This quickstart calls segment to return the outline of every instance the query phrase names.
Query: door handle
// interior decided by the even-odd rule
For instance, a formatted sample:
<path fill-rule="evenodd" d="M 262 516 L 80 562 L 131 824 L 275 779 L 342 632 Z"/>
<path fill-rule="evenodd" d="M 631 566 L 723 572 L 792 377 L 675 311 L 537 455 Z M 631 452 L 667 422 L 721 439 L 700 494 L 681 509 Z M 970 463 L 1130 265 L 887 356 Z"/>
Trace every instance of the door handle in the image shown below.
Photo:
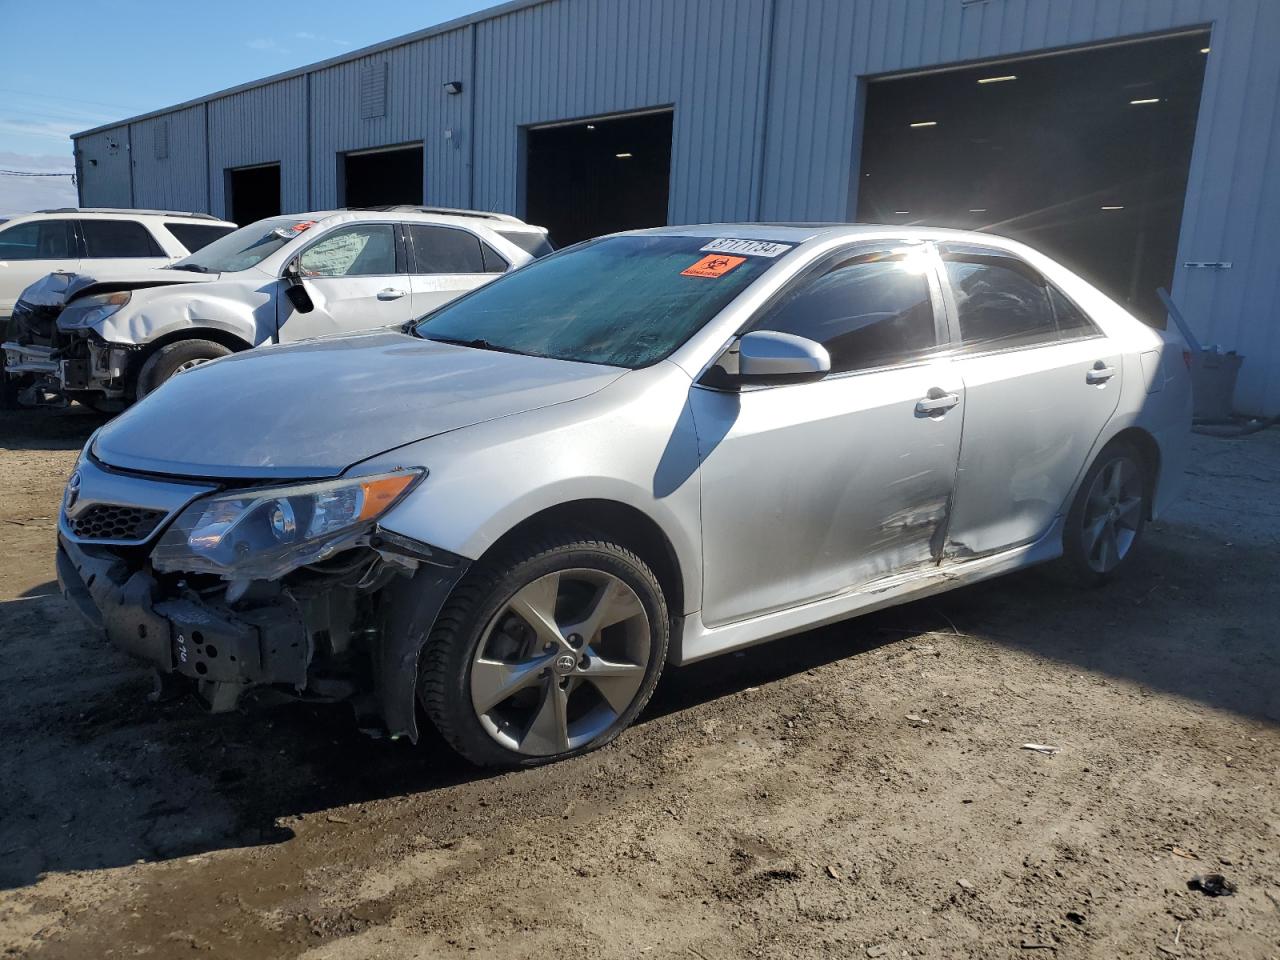
<path fill-rule="evenodd" d="M 960 398 L 958 394 L 950 393 L 944 393 L 940 388 L 932 388 L 926 397 L 917 402 L 915 409 L 918 415 L 932 416 L 944 413 L 960 403 Z"/>
<path fill-rule="evenodd" d="M 1115 368 L 1108 365 L 1099 360 L 1086 374 L 1086 382 L 1092 384 L 1099 384 L 1104 383 L 1113 377 L 1116 372 Z"/>
<path fill-rule="evenodd" d="M 406 291 L 393 288 L 384 288 L 378 292 L 376 296 L 379 301 L 389 301 L 398 299 L 406 295 Z"/>

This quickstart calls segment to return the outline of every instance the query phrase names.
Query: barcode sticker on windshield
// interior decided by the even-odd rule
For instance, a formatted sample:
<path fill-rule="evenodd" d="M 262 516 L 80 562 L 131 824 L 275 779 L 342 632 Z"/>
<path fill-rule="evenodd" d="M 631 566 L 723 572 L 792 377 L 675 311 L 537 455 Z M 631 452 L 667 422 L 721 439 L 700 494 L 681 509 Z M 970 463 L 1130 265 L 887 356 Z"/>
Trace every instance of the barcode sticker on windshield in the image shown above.
<path fill-rule="evenodd" d="M 712 241 L 700 248 L 701 252 L 730 254 L 774 258 L 792 249 L 792 245 L 758 240 L 727 238 L 721 238 Z"/>

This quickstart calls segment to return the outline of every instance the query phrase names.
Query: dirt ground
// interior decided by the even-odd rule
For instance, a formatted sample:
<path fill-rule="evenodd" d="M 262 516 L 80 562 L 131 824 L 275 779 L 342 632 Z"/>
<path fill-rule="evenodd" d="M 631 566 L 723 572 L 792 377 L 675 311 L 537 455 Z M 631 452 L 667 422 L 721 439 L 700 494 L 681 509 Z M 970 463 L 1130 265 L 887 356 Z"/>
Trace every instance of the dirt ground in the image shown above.
<path fill-rule="evenodd" d="M 162 957 L 306 958 L 595 957 L 1280 958 L 1280 429 L 1235 442 L 1199 437 L 1189 491 L 1178 511 L 1150 530 L 1139 565 L 1121 583 L 1082 593 L 1036 570 L 669 673 L 640 723 L 607 750 L 557 766 L 496 777 L 475 771 L 430 737 L 417 746 L 365 739 L 342 706 L 259 705 L 247 714 L 208 717 L 187 701 L 147 703 L 148 674 L 86 634 L 55 594 L 52 557 L 60 488 L 96 418 L 75 410 L 0 414 L 0 956 L 44 958 Z M 1212 898 L 1187 888 L 1192 876 L 1221 872 L 1239 887 L 1235 896 Z M 1021 748 L 1024 742 L 1060 747 L 1053 757 Z"/>

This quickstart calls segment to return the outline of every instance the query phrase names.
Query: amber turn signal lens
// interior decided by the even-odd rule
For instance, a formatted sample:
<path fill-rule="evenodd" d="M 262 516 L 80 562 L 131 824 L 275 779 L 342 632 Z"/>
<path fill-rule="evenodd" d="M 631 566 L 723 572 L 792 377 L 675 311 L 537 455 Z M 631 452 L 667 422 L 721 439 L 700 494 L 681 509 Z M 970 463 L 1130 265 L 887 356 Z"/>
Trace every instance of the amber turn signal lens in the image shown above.
<path fill-rule="evenodd" d="M 381 478 L 362 483 L 363 500 L 358 520 L 366 520 L 376 517 L 384 511 L 413 483 L 417 475 L 413 473 Z"/>

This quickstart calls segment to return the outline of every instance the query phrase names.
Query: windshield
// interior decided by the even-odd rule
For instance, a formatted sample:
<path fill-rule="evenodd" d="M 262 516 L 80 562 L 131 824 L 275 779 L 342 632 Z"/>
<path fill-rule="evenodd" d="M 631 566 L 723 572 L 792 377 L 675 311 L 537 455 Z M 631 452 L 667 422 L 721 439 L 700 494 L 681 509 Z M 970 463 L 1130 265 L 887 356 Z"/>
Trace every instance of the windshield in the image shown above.
<path fill-rule="evenodd" d="M 424 338 L 544 357 L 634 368 L 646 366 L 663 359 L 684 342 L 775 261 L 769 257 L 727 255 L 702 251 L 714 238 L 632 235 L 596 240 L 538 260 L 431 313 L 417 323 L 413 332 Z"/>
<path fill-rule="evenodd" d="M 293 240 L 312 225 L 314 221 L 302 220 L 295 216 L 265 219 L 236 230 L 208 244 L 189 256 L 173 264 L 170 268 L 205 273 L 234 272 L 244 270 L 254 266 Z"/>

